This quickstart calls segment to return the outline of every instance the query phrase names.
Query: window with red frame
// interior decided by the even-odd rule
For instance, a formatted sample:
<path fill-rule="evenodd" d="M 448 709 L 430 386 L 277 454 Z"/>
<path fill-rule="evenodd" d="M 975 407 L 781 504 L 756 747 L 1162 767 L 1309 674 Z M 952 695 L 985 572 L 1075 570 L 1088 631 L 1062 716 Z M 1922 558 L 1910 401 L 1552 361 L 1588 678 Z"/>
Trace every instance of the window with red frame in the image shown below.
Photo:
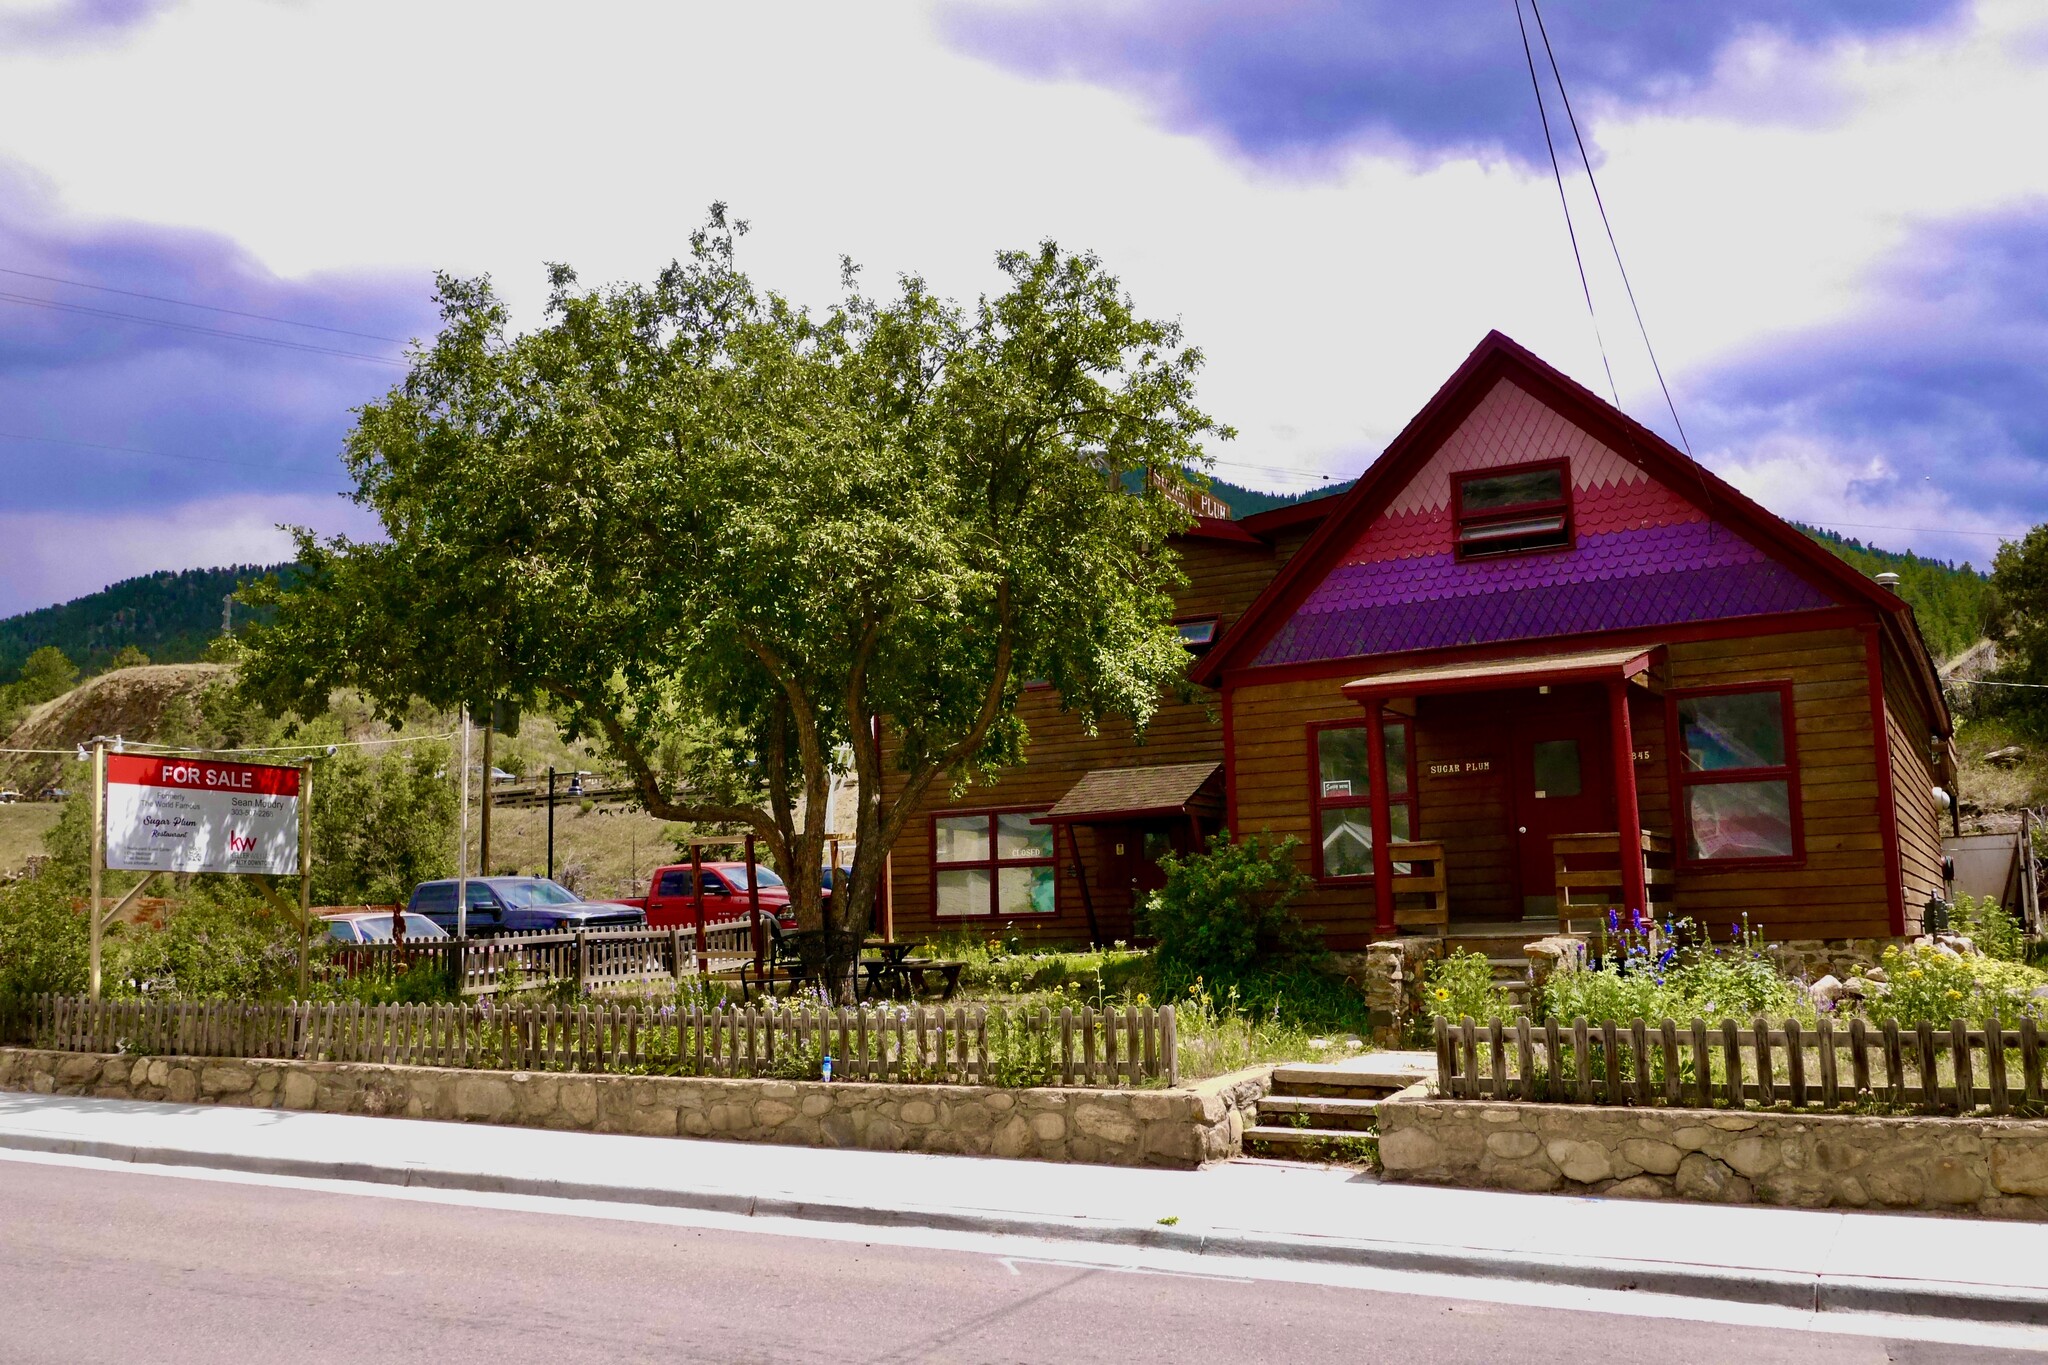
<path fill-rule="evenodd" d="M 1555 461 L 1502 469 L 1469 472 L 1454 476 L 1453 493 L 1457 557 L 1469 559 L 1569 547 L 1573 542 L 1568 462 Z"/>
<path fill-rule="evenodd" d="M 1036 821 L 1045 813 L 1041 810 L 950 812 L 933 817 L 934 909 L 937 916 L 1006 916 L 1053 913 L 1055 909 L 1055 880 L 1053 826 Z"/>
<path fill-rule="evenodd" d="M 1675 745 L 1677 823 L 1687 862 L 1706 865 L 1796 860 L 1800 855 L 1799 799 L 1790 683 L 1775 683 L 1732 689 L 1672 694 L 1669 702 Z"/>
<path fill-rule="evenodd" d="M 1370 727 L 1367 722 L 1311 727 L 1310 744 L 1315 764 L 1312 822 L 1318 841 L 1315 856 L 1315 875 L 1322 880 L 1370 878 L 1373 872 L 1369 755 Z M 1389 716 L 1383 725 L 1391 835 L 1395 843 L 1411 840 L 1418 825 L 1413 764 L 1412 721 Z"/>

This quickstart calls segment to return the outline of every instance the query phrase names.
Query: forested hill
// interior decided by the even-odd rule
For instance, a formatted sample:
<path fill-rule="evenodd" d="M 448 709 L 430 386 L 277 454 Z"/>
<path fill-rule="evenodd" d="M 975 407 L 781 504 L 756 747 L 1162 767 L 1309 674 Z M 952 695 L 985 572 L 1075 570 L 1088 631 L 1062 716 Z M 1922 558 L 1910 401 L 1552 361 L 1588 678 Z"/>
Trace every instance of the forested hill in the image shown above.
<path fill-rule="evenodd" d="M 224 598 L 243 583 L 291 566 L 237 566 L 155 573 L 118 582 L 98 592 L 55 606 L 0 620 L 0 681 L 14 678 L 30 654 L 44 646 L 55 646 L 87 675 L 103 671 L 124 646 L 135 646 L 156 663 L 182 663 L 202 659 L 209 641 L 221 632 Z M 236 606 L 236 621 L 244 618 L 250 609 Z"/>
<path fill-rule="evenodd" d="M 1984 637 L 1991 595 L 1988 578 L 1968 563 L 1959 564 L 1875 548 L 1837 533 L 1802 525 L 1798 528 L 1868 576 L 1888 571 L 1900 575 L 1900 592 L 1911 603 L 1929 649 L 1937 659 L 1948 659 Z"/>

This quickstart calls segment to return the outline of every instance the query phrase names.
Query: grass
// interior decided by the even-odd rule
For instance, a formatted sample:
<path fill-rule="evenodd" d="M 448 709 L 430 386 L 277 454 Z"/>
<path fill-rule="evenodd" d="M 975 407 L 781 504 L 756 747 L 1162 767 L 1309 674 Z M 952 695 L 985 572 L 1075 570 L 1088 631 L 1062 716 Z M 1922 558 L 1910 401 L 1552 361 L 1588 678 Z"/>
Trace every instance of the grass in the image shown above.
<path fill-rule="evenodd" d="M 1955 741 L 1958 759 L 1957 787 L 1962 798 L 1981 811 L 2014 810 L 2027 806 L 2038 806 L 2048 800 L 2048 765 L 2040 757 L 2044 747 L 2038 737 L 2002 717 L 1960 717 Z M 1997 766 L 1984 762 L 1983 755 L 2016 744 L 2027 750 L 2027 758 L 2015 767 Z"/>
<path fill-rule="evenodd" d="M 12 873 L 23 867 L 29 858 L 44 852 L 43 837 L 56 823 L 62 808 L 61 803 L 20 803 L 0 805 L 0 874 Z"/>

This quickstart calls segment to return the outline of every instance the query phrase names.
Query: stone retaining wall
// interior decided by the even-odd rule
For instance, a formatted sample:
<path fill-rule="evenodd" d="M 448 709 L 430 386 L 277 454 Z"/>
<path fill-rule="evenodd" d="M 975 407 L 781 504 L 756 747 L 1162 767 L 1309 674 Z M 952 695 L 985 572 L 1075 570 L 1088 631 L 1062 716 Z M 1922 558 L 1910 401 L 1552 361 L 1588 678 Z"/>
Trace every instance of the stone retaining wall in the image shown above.
<path fill-rule="evenodd" d="M 718 1138 L 797 1145 L 974 1154 L 1115 1165 L 1190 1168 L 1237 1154 L 1257 1101 L 1269 1087 L 1270 1068 L 1258 1068 L 1172 1090 L 1003 1089 L 986 1087 L 507 1072 L 348 1063 L 148 1057 L 0 1048 L 0 1090 L 478 1122 L 611 1133 Z"/>
<path fill-rule="evenodd" d="M 1836 1208 L 1919 1209 L 2048 1221 L 2048 1121 L 1608 1107 L 1434 1099 L 1384 1101 L 1379 1110 L 1379 1157 L 1388 1178 L 1515 1190 Z"/>

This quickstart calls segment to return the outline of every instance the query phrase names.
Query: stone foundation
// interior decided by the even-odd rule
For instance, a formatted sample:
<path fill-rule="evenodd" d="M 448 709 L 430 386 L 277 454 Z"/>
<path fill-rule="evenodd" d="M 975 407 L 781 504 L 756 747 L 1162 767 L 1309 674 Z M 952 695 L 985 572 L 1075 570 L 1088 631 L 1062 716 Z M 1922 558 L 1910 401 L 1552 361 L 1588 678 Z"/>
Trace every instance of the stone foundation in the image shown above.
<path fill-rule="evenodd" d="M 1190 1168 L 1237 1155 L 1258 1100 L 1268 1089 L 1270 1068 L 1258 1068 L 1171 1090 L 1004 1089 L 989 1087 L 509 1072 L 347 1063 L 117 1056 L 0 1047 L 0 1090 L 474 1122 L 637 1135 L 703 1137 L 794 1145 L 985 1155 L 1126 1166 Z"/>
<path fill-rule="evenodd" d="M 1608 1107 L 1434 1099 L 1384 1101 L 1378 1112 L 1380 1160 L 1388 1178 L 1500 1189 L 1831 1208 L 1913 1209 L 2048 1221 L 2048 1121 Z"/>
<path fill-rule="evenodd" d="M 1829 975 L 1845 980 L 1857 972 L 1880 966 L 1884 949 L 1895 943 L 1911 940 L 1879 939 L 1809 940 L 1789 940 L 1768 944 L 1768 951 L 1781 972 L 1791 978 L 1812 982 Z"/>

